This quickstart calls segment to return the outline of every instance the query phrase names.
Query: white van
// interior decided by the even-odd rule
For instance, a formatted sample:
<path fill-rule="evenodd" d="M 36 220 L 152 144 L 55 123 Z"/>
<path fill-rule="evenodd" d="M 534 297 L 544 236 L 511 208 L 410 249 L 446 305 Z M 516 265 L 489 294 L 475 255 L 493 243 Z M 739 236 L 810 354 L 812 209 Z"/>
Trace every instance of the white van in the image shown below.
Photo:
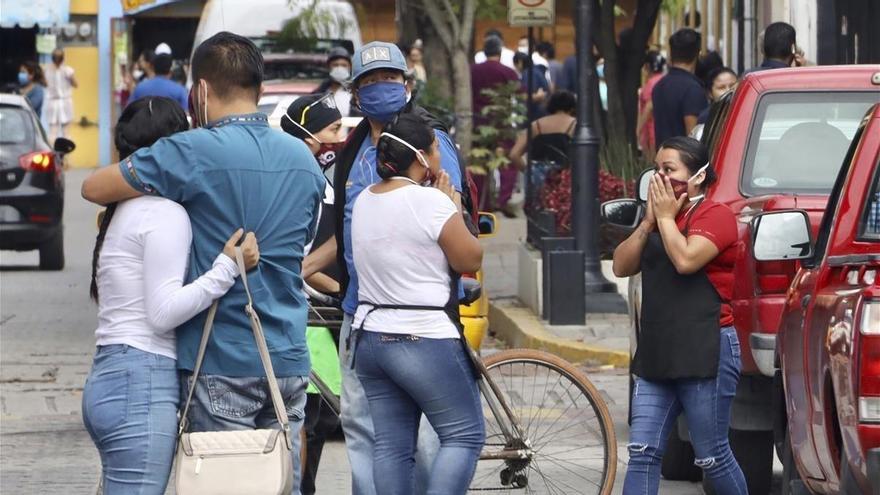
<path fill-rule="evenodd" d="M 229 31 L 252 39 L 256 41 L 263 39 L 271 32 L 280 32 L 286 21 L 295 17 L 311 5 L 312 0 L 208 0 L 203 8 L 202 15 L 195 36 L 193 47 L 197 47 L 206 39 L 221 31 Z M 353 49 L 357 50 L 362 44 L 361 35 L 355 10 L 349 2 L 342 0 L 319 0 L 317 8 L 321 15 L 332 15 L 336 21 L 331 23 L 320 37 L 324 39 L 344 40 L 351 42 Z"/>

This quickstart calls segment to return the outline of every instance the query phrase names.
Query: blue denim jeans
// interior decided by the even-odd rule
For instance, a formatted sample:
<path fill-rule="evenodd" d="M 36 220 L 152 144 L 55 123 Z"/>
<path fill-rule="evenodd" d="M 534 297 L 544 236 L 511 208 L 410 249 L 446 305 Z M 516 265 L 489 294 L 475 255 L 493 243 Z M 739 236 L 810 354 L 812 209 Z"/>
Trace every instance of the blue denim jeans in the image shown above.
<path fill-rule="evenodd" d="M 389 495 L 410 495 L 415 489 L 413 467 L 420 418 L 424 413 L 439 436 L 440 448 L 432 466 L 426 494 L 431 495 L 454 495 L 466 493 L 485 440 L 483 415 L 476 377 L 459 339 L 432 339 L 414 336 L 362 331 L 356 351 L 356 369 L 367 396 L 375 432 L 373 473 L 377 491 Z"/>
<path fill-rule="evenodd" d="M 659 488 L 661 463 L 670 429 L 674 427 L 679 413 L 684 412 L 695 454 L 695 463 L 711 481 L 718 495 L 748 495 L 745 478 L 731 451 L 728 441 L 728 433 L 732 401 L 736 391 L 741 365 L 740 359 L 741 353 L 737 335 L 733 327 L 723 327 L 720 333 L 720 353 L 718 375 L 713 379 L 685 379 L 662 381 L 636 380 L 632 400 L 632 421 L 628 449 L 630 457 L 623 490 L 624 495 L 639 495 L 656 494 Z"/>
<path fill-rule="evenodd" d="M 217 375 L 208 375 L 201 373 L 198 379 L 189 412 L 189 431 L 222 431 L 272 428 L 280 429 L 270 394 L 266 377 L 228 377 Z M 292 446 L 291 459 L 294 477 L 292 495 L 300 495 L 301 470 L 300 447 L 308 381 L 306 377 L 277 377 L 278 385 L 285 405 L 290 427 Z M 181 377 L 180 392 L 182 409 L 192 380 L 192 373 L 184 372 Z"/>
<path fill-rule="evenodd" d="M 104 495 L 125 494 L 164 494 L 172 466 L 177 433 L 178 387 L 178 374 L 175 360 L 126 345 L 97 346 L 93 364 L 84 387 L 82 405 L 83 422 L 98 450 L 101 458 L 103 491 Z"/>
<path fill-rule="evenodd" d="M 340 332 L 339 350 L 342 379 L 341 404 L 341 418 L 352 475 L 352 495 L 377 495 L 373 477 L 374 430 L 368 402 L 361 382 L 351 364 L 352 354 L 348 348 L 353 316 L 345 313 Z M 420 422 L 415 460 L 416 494 L 421 495 L 426 492 L 432 465 L 439 449 L 439 437 L 423 415 Z"/>

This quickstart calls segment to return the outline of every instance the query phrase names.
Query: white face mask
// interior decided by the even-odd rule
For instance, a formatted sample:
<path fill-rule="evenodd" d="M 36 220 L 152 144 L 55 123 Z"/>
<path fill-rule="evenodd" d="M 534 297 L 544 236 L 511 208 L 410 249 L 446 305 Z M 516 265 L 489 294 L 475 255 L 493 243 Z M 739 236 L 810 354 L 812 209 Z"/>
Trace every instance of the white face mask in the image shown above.
<path fill-rule="evenodd" d="M 386 132 L 380 133 L 380 138 L 384 136 L 384 137 L 388 137 L 402 144 L 413 151 L 416 155 L 417 160 L 427 169 L 430 170 L 430 167 L 428 163 L 421 150 L 416 149 L 416 148 L 404 140 L 392 134 Z"/>
<path fill-rule="evenodd" d="M 701 174 L 706 171 L 709 165 L 708 161 L 704 166 L 699 169 L 694 175 L 690 177 L 687 181 L 689 183 L 695 179 Z M 689 201 L 695 201 L 703 198 L 706 194 L 701 194 L 694 197 L 689 197 Z"/>
<path fill-rule="evenodd" d="M 332 68 L 329 74 L 330 78 L 339 83 L 345 82 L 349 79 L 350 75 L 350 70 L 346 67 L 341 66 L 337 66 Z"/>
<path fill-rule="evenodd" d="M 132 74 L 135 79 L 141 79 L 144 75 L 144 71 L 143 71 L 139 69 L 135 69 Z"/>

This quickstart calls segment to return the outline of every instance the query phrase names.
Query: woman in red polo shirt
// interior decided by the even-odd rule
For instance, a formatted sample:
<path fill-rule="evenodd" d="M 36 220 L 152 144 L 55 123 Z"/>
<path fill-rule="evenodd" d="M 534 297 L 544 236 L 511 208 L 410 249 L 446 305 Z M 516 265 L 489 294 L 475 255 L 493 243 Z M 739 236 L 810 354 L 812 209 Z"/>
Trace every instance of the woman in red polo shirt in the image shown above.
<path fill-rule="evenodd" d="M 614 274 L 620 277 L 642 274 L 642 308 L 637 350 L 631 368 L 637 377 L 633 391 L 628 469 L 623 494 L 657 494 L 659 487 L 661 463 L 667 437 L 679 414 L 685 414 L 696 457 L 695 463 L 712 482 L 718 495 L 748 494 L 745 479 L 732 453 L 727 439 L 731 407 L 740 372 L 740 348 L 734 328 L 730 304 L 737 237 L 736 218 L 728 206 L 705 199 L 705 191 L 716 179 L 704 146 L 692 138 L 675 136 L 662 144 L 655 158 L 657 172 L 651 182 L 646 218 L 634 233 L 614 251 Z"/>

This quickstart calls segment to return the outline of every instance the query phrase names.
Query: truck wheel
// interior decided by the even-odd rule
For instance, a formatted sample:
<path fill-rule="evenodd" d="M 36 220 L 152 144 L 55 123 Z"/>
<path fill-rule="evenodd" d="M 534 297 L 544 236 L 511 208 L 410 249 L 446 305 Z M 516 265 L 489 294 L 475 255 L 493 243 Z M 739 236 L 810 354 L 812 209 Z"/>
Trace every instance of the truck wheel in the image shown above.
<path fill-rule="evenodd" d="M 680 439 L 677 432 L 677 427 L 673 426 L 668 440 L 661 467 L 661 473 L 665 479 L 675 481 L 687 481 L 696 482 L 701 480 L 703 476 L 702 470 L 694 464 L 695 455 L 691 443 Z"/>
<path fill-rule="evenodd" d="M 63 229 L 60 225 L 55 235 L 39 248 L 39 266 L 41 270 L 62 270 L 65 265 L 63 239 Z"/>
<path fill-rule="evenodd" d="M 744 474 L 750 494 L 770 494 L 773 468 L 774 440 L 773 431 L 751 431 L 730 429 L 729 436 L 732 451 Z"/>

